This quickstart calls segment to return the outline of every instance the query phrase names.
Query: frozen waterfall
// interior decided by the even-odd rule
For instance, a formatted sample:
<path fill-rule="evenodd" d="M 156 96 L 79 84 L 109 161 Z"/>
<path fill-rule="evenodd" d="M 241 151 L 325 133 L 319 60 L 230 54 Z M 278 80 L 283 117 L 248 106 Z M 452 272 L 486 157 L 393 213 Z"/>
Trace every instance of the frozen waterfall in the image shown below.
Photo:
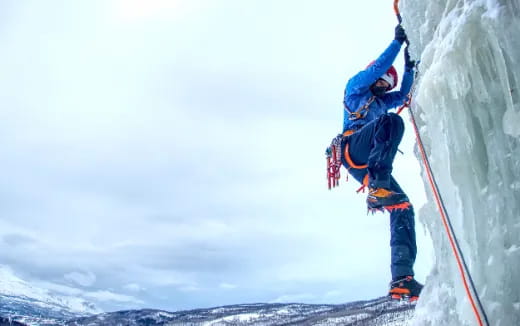
<path fill-rule="evenodd" d="M 498 326 L 520 325 L 520 0 L 402 0 L 400 5 L 403 22 L 411 43 L 411 53 L 421 60 L 420 71 L 413 108 L 435 176 L 471 274 L 491 325 Z M 419 212 L 420 221 L 426 225 L 432 237 L 436 259 L 432 273 L 426 280 L 426 287 L 417 307 L 414 325 L 478 325 L 462 283 L 461 277 L 423 170 L 423 176 L 430 203 Z"/>

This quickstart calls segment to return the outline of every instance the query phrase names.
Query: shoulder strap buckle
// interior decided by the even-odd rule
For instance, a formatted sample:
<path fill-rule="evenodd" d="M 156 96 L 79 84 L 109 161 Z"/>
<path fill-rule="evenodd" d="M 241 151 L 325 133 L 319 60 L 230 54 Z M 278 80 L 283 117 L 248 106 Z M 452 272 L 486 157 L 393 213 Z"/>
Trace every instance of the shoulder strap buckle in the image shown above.
<path fill-rule="evenodd" d="M 350 112 L 349 115 L 349 119 L 350 121 L 354 121 L 366 117 L 368 111 L 364 110 L 366 111 L 358 112 Z"/>
<path fill-rule="evenodd" d="M 368 99 L 367 103 L 361 107 L 356 111 L 353 112 L 349 110 L 349 109 L 346 105 L 346 103 L 344 103 L 345 108 L 349 113 L 349 121 L 353 121 L 365 118 L 368 113 L 369 109 L 369 107 L 376 98 L 377 97 L 373 96 L 372 97 Z"/>

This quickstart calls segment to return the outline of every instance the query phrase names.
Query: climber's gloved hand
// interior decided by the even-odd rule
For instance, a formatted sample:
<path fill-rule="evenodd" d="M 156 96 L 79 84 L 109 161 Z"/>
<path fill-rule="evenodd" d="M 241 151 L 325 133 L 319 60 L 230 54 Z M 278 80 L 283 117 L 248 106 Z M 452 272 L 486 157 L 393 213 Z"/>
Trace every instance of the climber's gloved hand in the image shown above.
<path fill-rule="evenodd" d="M 411 60 L 408 48 L 408 45 L 405 49 L 404 54 L 405 64 L 405 68 L 406 70 L 410 70 L 414 68 L 416 64 L 416 62 L 417 61 Z"/>
<path fill-rule="evenodd" d="M 400 24 L 395 27 L 395 40 L 396 40 L 402 44 L 407 40 L 407 36 L 403 27 Z"/>

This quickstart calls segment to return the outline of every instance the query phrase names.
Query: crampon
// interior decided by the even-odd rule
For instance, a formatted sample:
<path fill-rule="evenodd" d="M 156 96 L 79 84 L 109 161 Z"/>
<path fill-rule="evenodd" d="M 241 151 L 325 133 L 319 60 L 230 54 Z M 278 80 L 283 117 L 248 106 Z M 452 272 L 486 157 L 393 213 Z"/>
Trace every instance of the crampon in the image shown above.
<path fill-rule="evenodd" d="M 405 210 L 411 207 L 411 206 L 410 202 L 406 201 L 404 202 L 392 205 L 384 206 L 384 207 L 387 211 L 392 212 L 396 210 Z"/>
<path fill-rule="evenodd" d="M 389 294 L 390 299 L 393 300 L 403 302 L 415 303 L 418 301 L 419 297 L 417 296 L 411 296 L 408 294 Z"/>
<path fill-rule="evenodd" d="M 412 276 L 406 276 L 391 282 L 390 285 L 389 295 L 391 299 L 396 300 L 411 302 L 417 301 L 422 290 L 423 285 L 415 280 Z"/>
<path fill-rule="evenodd" d="M 407 201 L 404 202 L 396 204 L 373 208 L 369 206 L 367 207 L 368 213 L 370 213 L 374 214 L 378 212 L 383 212 L 386 210 L 390 213 L 395 212 L 393 211 L 405 210 L 411 207 L 412 205 Z"/>

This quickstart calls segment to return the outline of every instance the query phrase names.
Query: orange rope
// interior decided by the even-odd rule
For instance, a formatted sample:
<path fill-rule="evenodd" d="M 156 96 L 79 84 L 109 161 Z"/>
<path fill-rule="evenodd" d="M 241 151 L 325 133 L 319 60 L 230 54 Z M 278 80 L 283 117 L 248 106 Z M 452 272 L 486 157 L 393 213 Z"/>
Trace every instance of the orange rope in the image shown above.
<path fill-rule="evenodd" d="M 470 301 L 473 310 L 477 319 L 479 325 L 483 326 L 483 323 L 480 317 L 480 314 L 472 295 L 466 277 L 466 272 L 463 267 L 456 244 L 455 245 L 454 237 L 450 229 L 445 211 L 443 207 L 438 189 L 436 188 L 432 173 L 431 168 L 428 163 L 424 147 L 420 138 L 419 132 L 416 124 L 412 114 L 413 125 L 417 138 L 418 144 L 428 177 L 429 182 L 431 186 L 442 220 L 444 226 L 453 252 L 455 256 L 459 271 L 461 275 L 464 287 Z"/>

